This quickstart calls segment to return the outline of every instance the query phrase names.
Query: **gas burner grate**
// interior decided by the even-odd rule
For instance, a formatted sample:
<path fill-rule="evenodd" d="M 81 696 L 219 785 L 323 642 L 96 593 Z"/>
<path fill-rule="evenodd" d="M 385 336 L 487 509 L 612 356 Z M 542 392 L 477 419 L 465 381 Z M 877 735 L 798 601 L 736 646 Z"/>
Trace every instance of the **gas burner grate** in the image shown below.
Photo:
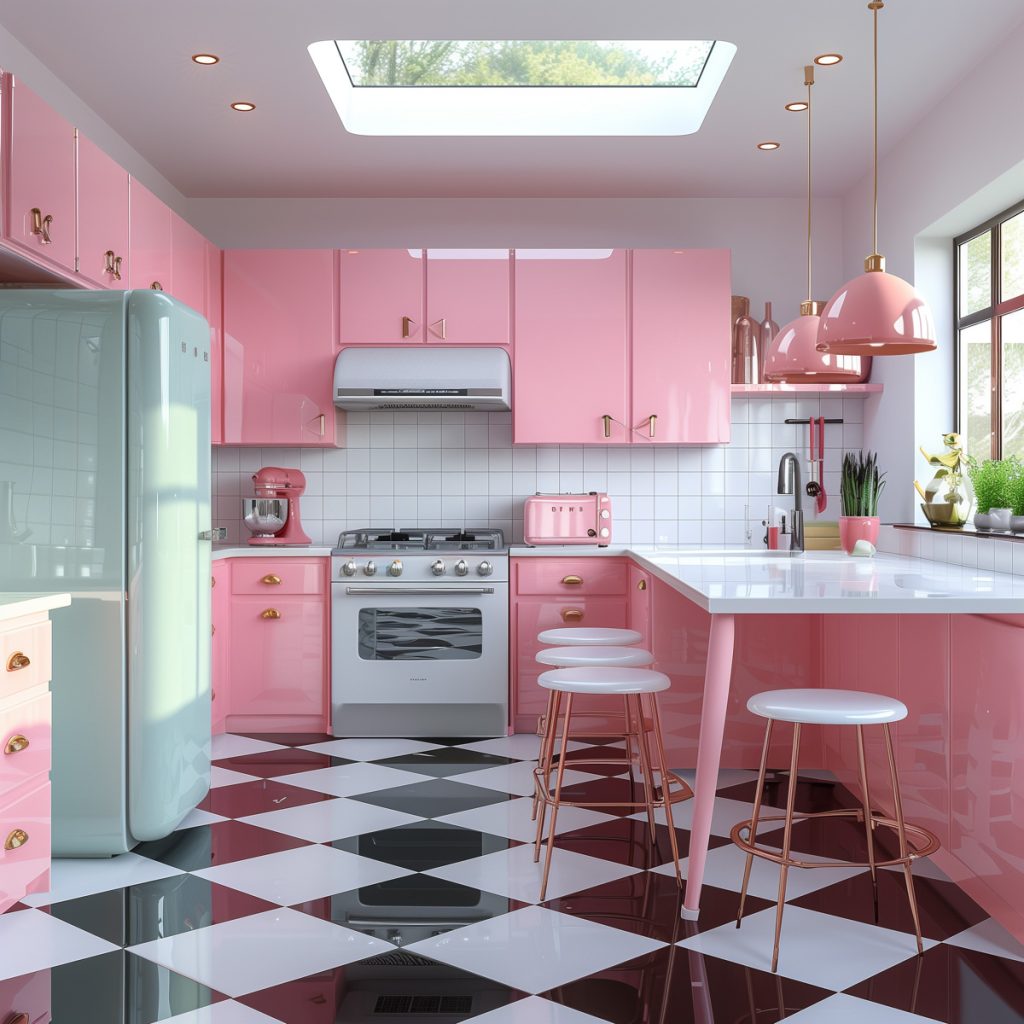
<path fill-rule="evenodd" d="M 464 1015 L 473 1012 L 473 997 L 458 995 L 380 995 L 374 1007 L 374 1014 L 391 1015 Z"/>

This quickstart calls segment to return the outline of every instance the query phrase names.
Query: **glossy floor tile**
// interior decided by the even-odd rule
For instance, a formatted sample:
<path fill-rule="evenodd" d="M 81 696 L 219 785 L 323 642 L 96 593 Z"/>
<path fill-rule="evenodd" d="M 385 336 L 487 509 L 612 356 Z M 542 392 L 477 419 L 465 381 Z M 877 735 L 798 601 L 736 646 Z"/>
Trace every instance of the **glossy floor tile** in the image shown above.
<path fill-rule="evenodd" d="M 35 895 L 0 917 L 0 1023 L 14 1012 L 58 1024 L 339 1024 L 416 1020 L 492 1024 L 774 1024 L 1024 1024 L 1024 949 L 931 863 L 916 864 L 914 874 L 927 950 L 917 957 L 902 875 L 882 870 L 876 893 L 866 869 L 791 871 L 779 973 L 769 973 L 778 868 L 756 860 L 743 927 L 734 927 L 744 858 L 726 835 L 754 799 L 752 772 L 722 772 L 699 921 L 683 920 L 667 827 L 661 814 L 652 839 L 645 815 L 621 804 L 599 810 L 566 808 L 560 813 L 548 897 L 539 905 L 540 867 L 533 863 L 532 776 L 538 745 L 534 735 L 482 740 L 335 739 L 321 734 L 217 737 L 218 785 L 171 836 L 110 860 L 55 862 L 51 893 Z M 794 828 L 794 847 L 809 858 L 861 859 L 865 832 L 852 821 L 804 822 Z M 574 768 L 569 796 L 609 802 L 640 796 L 615 765 Z M 797 804 L 810 812 L 851 806 L 852 796 L 832 780 L 808 775 L 797 782 Z M 692 802 L 677 803 L 676 837 L 686 872 Z M 779 808 L 789 782 L 784 773 L 769 780 L 765 807 Z M 575 740 L 570 761 L 623 747 Z M 781 842 L 781 832 L 767 830 L 764 841 Z"/>

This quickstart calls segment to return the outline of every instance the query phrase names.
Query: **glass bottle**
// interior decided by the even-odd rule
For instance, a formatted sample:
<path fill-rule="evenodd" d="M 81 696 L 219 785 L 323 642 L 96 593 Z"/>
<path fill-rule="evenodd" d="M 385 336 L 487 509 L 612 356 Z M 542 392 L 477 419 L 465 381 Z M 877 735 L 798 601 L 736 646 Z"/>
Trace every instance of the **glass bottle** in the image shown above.
<path fill-rule="evenodd" d="M 733 295 L 732 300 L 732 320 L 733 324 L 732 343 L 732 382 L 739 384 L 755 384 L 761 382 L 760 327 L 750 316 L 750 302 L 748 297 Z"/>
<path fill-rule="evenodd" d="M 759 368 L 758 381 L 764 380 L 764 362 L 765 356 L 772 342 L 780 329 L 778 324 L 772 317 L 772 305 L 771 301 L 766 301 L 764 317 L 759 326 L 760 333 L 759 360 Z"/>

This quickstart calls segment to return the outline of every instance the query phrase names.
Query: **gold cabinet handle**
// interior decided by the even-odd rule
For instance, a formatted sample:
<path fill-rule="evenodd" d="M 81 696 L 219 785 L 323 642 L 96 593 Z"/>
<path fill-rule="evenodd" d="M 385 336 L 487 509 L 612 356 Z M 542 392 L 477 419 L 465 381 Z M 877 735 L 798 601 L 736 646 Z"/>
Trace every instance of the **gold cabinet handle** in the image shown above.
<path fill-rule="evenodd" d="M 26 749 L 30 746 L 30 742 L 28 738 L 22 734 L 15 734 L 9 738 L 2 751 L 6 755 L 16 754 Z"/>
<path fill-rule="evenodd" d="M 416 322 L 407 316 L 402 316 L 402 324 L 401 337 L 406 338 L 410 337 L 412 333 L 412 328 Z"/>
<path fill-rule="evenodd" d="M 569 585 L 578 586 L 583 584 L 583 578 L 577 575 L 567 575 L 561 579 L 562 584 Z"/>
<path fill-rule="evenodd" d="M 211 636 L 215 635 L 216 631 L 216 627 L 215 624 L 211 624 Z"/>
<path fill-rule="evenodd" d="M 280 612 L 277 609 L 269 608 L 261 612 L 261 619 L 279 619 L 282 617 Z"/>
<path fill-rule="evenodd" d="M 152 290 L 159 291 L 163 291 L 164 289 L 160 281 L 155 280 L 151 283 L 150 288 Z"/>
<path fill-rule="evenodd" d="M 318 418 L 318 432 L 321 437 L 325 436 L 326 428 L 326 415 L 321 413 Z"/>
<path fill-rule="evenodd" d="M 42 219 L 41 240 L 42 244 L 50 244 L 52 240 L 50 230 L 53 220 L 53 216 L 48 214 Z"/>
<path fill-rule="evenodd" d="M 117 255 L 114 260 L 113 271 L 112 271 L 114 279 L 119 281 L 122 280 L 121 268 L 123 261 L 123 257 Z"/>
<path fill-rule="evenodd" d="M 113 250 L 107 250 L 104 254 L 104 272 L 113 276 L 115 272 L 115 254 Z"/>
<path fill-rule="evenodd" d="M 29 840 L 29 835 L 24 829 L 16 828 L 10 832 L 4 844 L 4 849 L 8 851 L 17 849 L 25 845 Z"/>
<path fill-rule="evenodd" d="M 441 318 L 430 325 L 432 331 L 439 336 L 442 340 L 446 340 L 446 318 Z"/>
<path fill-rule="evenodd" d="M 43 216 L 41 209 L 37 207 L 31 209 L 31 214 L 32 222 L 31 233 L 35 235 L 39 236 L 41 244 L 48 244 L 52 241 L 49 230 L 53 220 L 52 215 Z"/>
<path fill-rule="evenodd" d="M 603 426 L 603 435 L 606 439 L 611 437 L 611 426 L 613 419 L 610 415 L 606 414 L 602 416 Z"/>
<path fill-rule="evenodd" d="M 561 616 L 564 622 L 580 622 L 584 617 L 584 613 L 581 609 L 567 608 L 562 611 Z"/>
<path fill-rule="evenodd" d="M 647 591 L 647 580 L 642 579 L 637 582 L 637 590 L 642 591 Z"/>
<path fill-rule="evenodd" d="M 266 585 L 279 585 L 282 581 L 280 577 L 274 574 L 268 574 L 262 577 L 261 582 Z"/>
<path fill-rule="evenodd" d="M 30 659 L 27 655 L 20 651 L 15 651 L 8 659 L 6 665 L 6 671 L 11 672 L 21 670 L 28 667 L 31 663 Z"/>
<path fill-rule="evenodd" d="M 28 1013 L 15 1011 L 6 1021 L 5 1024 L 30 1024 L 30 1018 Z"/>
<path fill-rule="evenodd" d="M 657 415 L 653 413 L 649 418 L 649 438 L 655 438 Z"/>

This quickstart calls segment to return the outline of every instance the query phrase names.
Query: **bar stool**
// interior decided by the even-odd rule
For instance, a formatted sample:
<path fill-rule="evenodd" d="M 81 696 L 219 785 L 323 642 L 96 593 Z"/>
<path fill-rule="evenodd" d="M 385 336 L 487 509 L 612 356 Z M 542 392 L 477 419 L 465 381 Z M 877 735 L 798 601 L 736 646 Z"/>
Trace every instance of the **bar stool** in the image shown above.
<path fill-rule="evenodd" d="M 905 823 L 889 724 L 905 719 L 909 709 L 901 701 L 881 695 L 847 690 L 810 688 L 767 691 L 749 698 L 747 709 L 767 721 L 752 818 L 733 826 L 731 840 L 747 854 L 736 921 L 740 928 L 753 859 L 755 855 L 781 865 L 771 971 L 777 970 L 784 903 L 789 868 L 869 867 L 872 878 L 877 909 L 877 872 L 879 868 L 900 866 L 903 870 L 919 955 L 924 952 L 911 868 L 913 860 L 933 854 L 939 847 L 938 839 L 924 828 Z M 862 807 L 811 813 L 794 812 L 801 725 L 856 726 Z M 794 821 L 821 817 L 853 817 L 864 823 L 868 862 L 807 862 L 791 857 L 791 834 Z M 761 816 L 761 805 L 769 748 L 776 721 L 793 722 L 793 739 L 785 816 Z M 872 811 L 867 772 L 863 729 L 867 726 L 882 726 L 892 789 L 895 818 L 890 818 Z M 784 821 L 783 851 L 757 846 L 757 830 L 760 822 Z M 896 831 L 900 856 L 881 860 L 876 857 L 874 831 L 881 827 Z"/>
<path fill-rule="evenodd" d="M 552 705 L 547 721 L 538 773 L 537 795 L 541 805 L 535 842 L 535 861 L 539 860 L 546 810 L 550 805 L 551 815 L 541 887 L 540 901 L 545 899 L 556 832 L 558 810 L 562 806 L 597 808 L 610 806 L 645 807 L 652 841 L 655 835 L 654 808 L 664 807 L 678 886 L 682 886 L 678 846 L 671 809 L 672 802 L 692 797 L 692 791 L 686 782 L 667 769 L 662 731 L 656 694 L 670 687 L 669 677 L 660 672 L 644 668 L 608 665 L 551 669 L 541 674 L 539 684 L 551 692 Z M 574 699 L 580 695 L 622 695 L 626 711 L 625 733 L 638 750 L 645 797 L 642 802 L 629 800 L 605 801 L 563 801 L 561 796 L 568 750 Z M 558 720 L 564 697 L 564 716 L 554 794 L 551 790 L 551 775 Z M 658 763 L 653 765 L 647 734 L 653 736 Z M 660 777 L 660 787 L 655 786 L 655 771 Z M 646 728 L 648 715 L 652 726 Z M 643 708 L 645 696 L 649 707 Z"/>

